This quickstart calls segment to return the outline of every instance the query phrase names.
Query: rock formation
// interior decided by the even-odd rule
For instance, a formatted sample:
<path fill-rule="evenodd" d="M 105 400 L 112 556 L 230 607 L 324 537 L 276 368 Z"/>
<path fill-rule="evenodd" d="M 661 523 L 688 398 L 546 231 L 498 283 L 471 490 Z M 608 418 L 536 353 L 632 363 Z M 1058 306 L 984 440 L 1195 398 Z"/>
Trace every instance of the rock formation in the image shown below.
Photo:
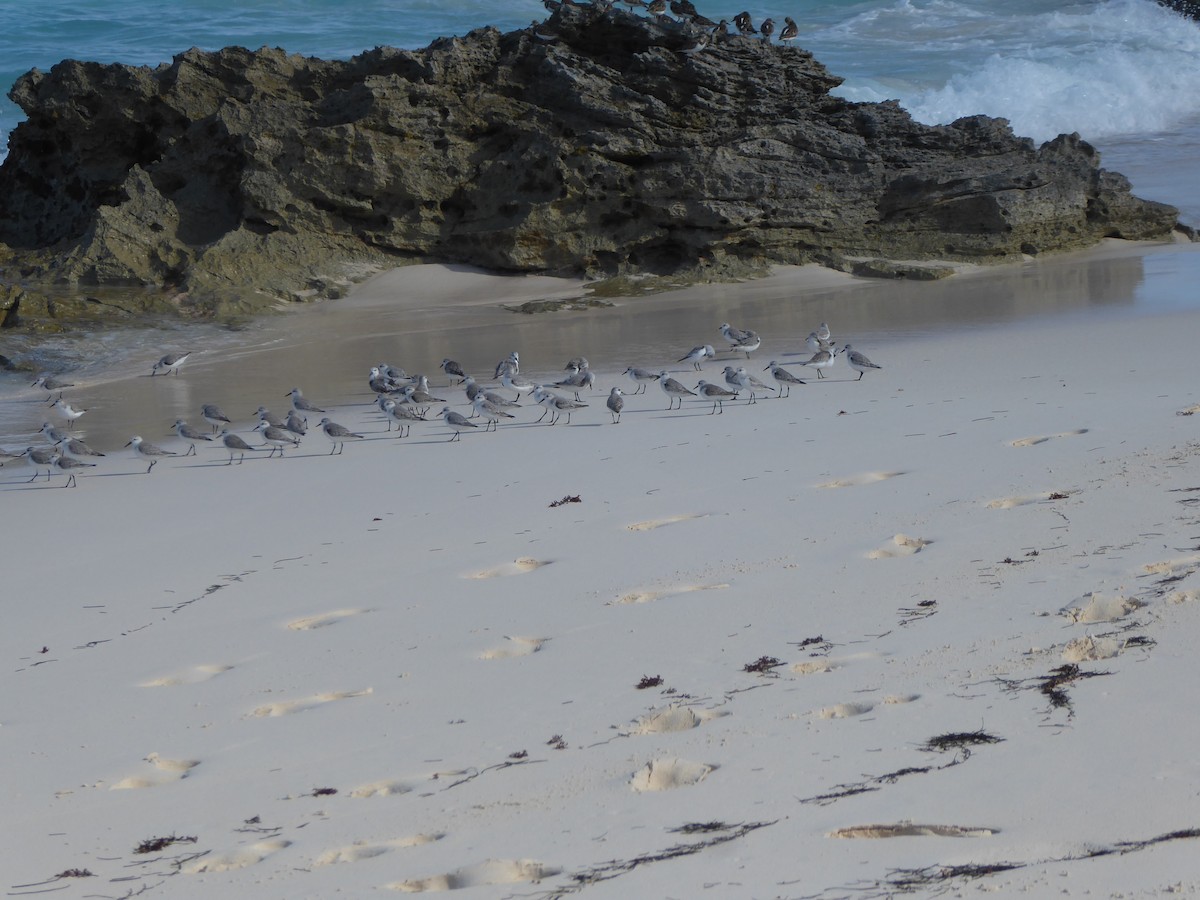
<path fill-rule="evenodd" d="M 1177 225 L 1174 208 L 1134 198 L 1126 178 L 1099 168 L 1098 154 L 1075 134 L 1038 146 L 1012 134 L 1006 121 L 978 116 L 935 127 L 918 124 L 894 102 L 863 105 L 830 95 L 840 81 L 802 49 L 736 36 L 717 37 L 701 52 L 688 52 L 700 32 L 693 25 L 592 6 L 564 5 L 542 24 L 504 35 L 489 27 L 412 52 L 380 47 L 346 61 L 323 61 L 269 49 L 191 50 L 156 68 L 68 61 L 23 75 L 9 94 L 29 116 L 13 133 L 0 179 L 0 281 L 9 282 L 7 325 L 28 320 L 39 283 L 138 287 L 116 304 L 92 303 L 88 312 L 166 307 L 198 313 L 335 294 L 350 280 L 377 268 L 415 261 L 464 262 L 500 271 L 611 275 L 645 273 L 694 278 L 737 277 L 776 263 L 819 263 L 872 273 L 905 274 L 914 260 L 990 261 L 1088 245 L 1104 237 L 1161 238 Z"/>

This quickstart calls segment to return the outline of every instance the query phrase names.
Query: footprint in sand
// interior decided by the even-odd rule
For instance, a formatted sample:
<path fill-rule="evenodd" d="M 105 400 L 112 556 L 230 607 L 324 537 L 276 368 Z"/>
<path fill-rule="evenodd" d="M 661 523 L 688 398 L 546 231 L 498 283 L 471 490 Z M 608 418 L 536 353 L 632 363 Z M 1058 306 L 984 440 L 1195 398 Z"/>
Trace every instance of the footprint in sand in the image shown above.
<path fill-rule="evenodd" d="M 370 612 L 370 609 L 342 609 L 293 620 L 287 624 L 287 629 L 300 631 L 317 629 L 329 626 L 345 618 Z"/>
<path fill-rule="evenodd" d="M 250 713 L 247 717 L 276 717 L 309 710 L 330 702 L 368 695 L 373 692 L 372 687 L 356 691 L 328 692 L 290 701 L 281 701 L 258 707 Z"/>
<path fill-rule="evenodd" d="M 627 526 L 627 530 L 638 532 L 653 530 L 665 526 L 677 523 L 696 519 L 705 518 L 707 514 L 686 514 L 682 515 L 678 515 L 635 523 Z"/>
<path fill-rule="evenodd" d="M 190 874 L 211 873 L 238 870 L 258 863 L 277 852 L 289 846 L 291 842 L 284 839 L 273 839 L 262 841 L 215 856 L 208 856 L 194 860 L 180 868 L 183 873 Z"/>
<path fill-rule="evenodd" d="M 650 713 L 635 720 L 626 734 L 635 735 L 670 733 L 690 730 L 714 719 L 726 716 L 731 713 L 721 710 L 693 710 L 691 707 L 672 706 Z"/>
<path fill-rule="evenodd" d="M 346 846 L 329 850 L 318 856 L 313 862 L 314 867 L 343 863 L 355 862 L 376 857 L 388 853 L 395 849 L 422 845 L 434 842 L 443 838 L 445 833 L 416 834 L 417 835 L 374 843 L 362 841 Z"/>
<path fill-rule="evenodd" d="M 1088 433 L 1089 429 L 1083 428 L 1050 435 L 1033 436 L 1011 441 L 1010 445 L 1014 447 L 1026 447 L 1038 445 L 1054 439 L 1080 435 Z"/>
<path fill-rule="evenodd" d="M 898 533 L 888 542 L 867 554 L 867 559 L 885 559 L 903 557 L 918 553 L 925 547 L 934 542 L 930 540 Z"/>
<path fill-rule="evenodd" d="M 463 576 L 470 579 L 488 579 L 498 577 L 503 577 L 528 573 L 550 564 L 549 560 L 539 560 L 527 557 L 523 557 L 511 562 L 485 570 Z"/>
<path fill-rule="evenodd" d="M 178 674 L 164 676 L 139 684 L 140 687 L 154 687 L 175 686 L 200 683 L 208 680 L 232 669 L 233 665 L 225 665 L 216 664 L 195 666 Z"/>
<path fill-rule="evenodd" d="M 1089 635 L 1069 642 L 1063 647 L 1062 656 L 1064 662 L 1071 663 L 1090 662 L 1099 661 L 1116 657 L 1123 649 L 1121 643 L 1117 639 L 1110 637 L 1094 637 Z"/>
<path fill-rule="evenodd" d="M 899 471 L 888 472 L 884 471 L 870 472 L 818 484 L 817 487 L 827 489 L 868 485 L 891 479 L 906 473 Z"/>
<path fill-rule="evenodd" d="M 460 868 L 450 872 L 425 878 L 392 883 L 385 886 L 393 890 L 410 893 L 450 891 L 490 885 L 501 885 L 540 881 L 558 874 L 563 870 L 534 860 L 524 859 L 513 860 L 489 859 L 481 863 Z"/>
<path fill-rule="evenodd" d="M 661 590 L 636 590 L 623 595 L 614 601 L 610 601 L 608 605 L 640 604 L 699 591 L 727 589 L 730 585 L 726 583 L 708 585 L 690 585 L 669 587 Z"/>
<path fill-rule="evenodd" d="M 847 839 L 874 839 L 919 836 L 960 837 L 979 837 L 990 836 L 998 833 L 999 829 L 980 827 L 968 827 L 952 825 L 937 825 L 915 824 L 908 821 L 892 824 L 874 824 L 841 828 L 829 833 L 828 837 Z"/>
<path fill-rule="evenodd" d="M 1086 624 L 1115 622 L 1144 605 L 1141 601 L 1130 597 L 1117 595 L 1109 596 L 1093 592 L 1089 596 L 1088 603 L 1078 607 L 1064 608 L 1060 613 L 1073 622 Z"/>
<path fill-rule="evenodd" d="M 707 764 L 675 758 L 662 758 L 648 763 L 631 778 L 630 785 L 635 792 L 649 792 L 669 790 L 696 784 L 703 780 L 718 767 L 714 764 Z"/>
<path fill-rule="evenodd" d="M 396 779 L 384 779 L 361 785 L 348 791 L 350 797 L 363 799 L 368 798 L 398 795 L 410 792 L 413 788 L 408 784 Z"/>
<path fill-rule="evenodd" d="M 861 702 L 847 702 L 824 708 L 818 711 L 817 716 L 822 719 L 835 719 L 850 718 L 866 714 L 875 708 L 874 704 Z"/>
<path fill-rule="evenodd" d="M 547 642 L 548 638 L 511 636 L 505 636 L 507 643 L 482 653 L 479 658 L 489 660 L 523 657 L 540 651 L 543 644 Z"/>
<path fill-rule="evenodd" d="M 155 751 L 145 756 L 144 761 L 152 764 L 162 775 L 130 776 L 119 781 L 110 786 L 109 790 L 121 790 L 140 789 L 160 786 L 178 781 L 186 777 L 190 770 L 201 764 L 199 760 L 185 759 L 169 759 L 162 757 Z"/>
<path fill-rule="evenodd" d="M 1143 569 L 1147 574 L 1166 575 L 1174 575 L 1183 570 L 1191 568 L 1200 563 L 1200 555 L 1191 555 L 1144 565 Z"/>

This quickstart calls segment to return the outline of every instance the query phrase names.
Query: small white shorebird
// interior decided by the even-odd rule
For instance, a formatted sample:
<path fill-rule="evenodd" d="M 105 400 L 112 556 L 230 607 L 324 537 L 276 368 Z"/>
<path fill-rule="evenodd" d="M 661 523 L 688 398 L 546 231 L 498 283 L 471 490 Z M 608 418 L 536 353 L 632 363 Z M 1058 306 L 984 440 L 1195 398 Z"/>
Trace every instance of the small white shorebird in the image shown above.
<path fill-rule="evenodd" d="M 504 386 L 516 392 L 518 401 L 523 394 L 533 393 L 537 385 L 527 379 L 518 376 L 516 372 L 505 371 L 499 376 L 500 380 Z"/>
<path fill-rule="evenodd" d="M 262 450 L 264 448 L 250 446 L 246 441 L 236 434 L 225 432 L 221 434 L 221 440 L 224 445 L 231 455 L 226 465 L 231 465 L 233 461 L 234 456 L 238 455 L 240 465 L 244 460 L 245 452 L 253 452 Z"/>
<path fill-rule="evenodd" d="M 637 386 L 635 394 L 644 393 L 648 382 L 659 380 L 659 374 L 645 369 L 630 366 L 624 372 Z"/>
<path fill-rule="evenodd" d="M 294 387 L 286 396 L 290 397 L 292 408 L 295 412 L 302 414 L 309 413 L 325 413 L 326 410 L 319 408 L 303 397 L 300 387 Z"/>
<path fill-rule="evenodd" d="M 46 439 L 52 443 L 57 444 L 67 439 L 70 435 L 66 432 L 63 432 L 56 429 L 48 422 L 44 422 L 43 425 L 39 431 Z"/>
<path fill-rule="evenodd" d="M 507 371 L 511 374 L 519 374 L 520 369 L 519 362 L 519 353 L 516 351 L 512 351 L 509 356 L 498 363 L 493 377 L 497 379 L 501 378 L 502 374 Z"/>
<path fill-rule="evenodd" d="M 133 448 L 136 454 L 151 461 L 145 473 L 149 473 L 161 458 L 179 455 L 173 451 L 168 451 L 144 440 L 141 436 L 135 436 L 124 446 Z"/>
<path fill-rule="evenodd" d="M 669 377 L 668 372 L 664 369 L 660 374 L 659 384 L 664 393 L 669 397 L 670 401 L 669 410 L 674 408 L 674 403 L 675 399 L 679 399 L 679 408 L 682 409 L 683 396 L 696 396 L 696 394 L 674 378 Z"/>
<path fill-rule="evenodd" d="M 695 371 L 701 371 L 701 364 L 704 359 L 709 358 L 715 358 L 716 353 L 712 345 L 698 345 L 688 352 L 684 357 L 680 358 L 677 362 L 691 362 Z"/>
<path fill-rule="evenodd" d="M 305 417 L 295 410 L 291 410 L 283 426 L 284 429 L 291 432 L 298 437 L 306 436 L 308 423 Z"/>
<path fill-rule="evenodd" d="M 718 413 L 723 414 L 723 401 L 737 399 L 738 391 L 732 391 L 715 384 L 711 384 L 704 380 L 700 380 L 696 386 L 700 396 L 713 401 L 713 408 L 710 414 Z"/>
<path fill-rule="evenodd" d="M 327 417 L 323 417 L 319 423 L 319 427 L 332 444 L 330 455 L 339 454 L 344 450 L 344 442 L 348 439 L 362 440 L 365 436 L 352 432 L 344 426 L 333 421 Z"/>
<path fill-rule="evenodd" d="M 444 406 L 439 414 L 450 428 L 455 432 L 450 439 L 451 442 L 461 439 L 461 432 L 465 429 L 475 429 L 477 426 L 459 413 L 450 409 L 449 406 Z"/>
<path fill-rule="evenodd" d="M 201 432 L 191 426 L 182 419 L 177 419 L 173 425 L 172 428 L 176 435 L 189 443 L 189 450 L 183 455 L 187 456 L 196 454 L 196 441 L 203 441 L 209 442 L 213 440 L 212 435 Z"/>
<path fill-rule="evenodd" d="M 67 420 L 70 428 L 73 428 L 74 421 L 84 415 L 88 409 L 77 409 L 73 407 L 60 396 L 51 404 L 53 409 Z"/>
<path fill-rule="evenodd" d="M 400 432 L 400 437 L 406 437 L 411 431 L 411 422 L 416 421 L 426 421 L 420 410 L 411 404 L 398 403 L 392 399 L 383 397 L 381 407 L 388 418 L 388 431 L 392 431 L 392 421 L 396 422 Z"/>
<path fill-rule="evenodd" d="M 758 349 L 761 345 L 762 339 L 756 332 L 750 331 L 747 337 L 730 348 L 733 351 L 740 351 L 745 352 L 747 360 L 750 358 L 750 353 Z"/>
<path fill-rule="evenodd" d="M 772 360 L 764 370 L 770 373 L 772 378 L 776 383 L 779 397 L 785 397 L 790 396 L 790 390 L 792 385 L 803 385 L 806 383 L 792 374 Z"/>
<path fill-rule="evenodd" d="M 822 340 L 816 332 L 811 332 L 806 340 L 806 345 L 810 353 L 814 354 L 823 351 L 833 351 L 833 345 L 827 340 Z"/>
<path fill-rule="evenodd" d="M 618 387 L 613 387 L 606 401 L 606 405 L 610 412 L 614 424 L 619 424 L 624 404 L 623 391 Z M 656 380 L 658 376 L 654 376 Z"/>
<path fill-rule="evenodd" d="M 295 447 L 299 446 L 299 440 L 290 432 L 283 428 L 274 426 L 264 419 L 252 430 L 261 431 L 265 444 L 269 444 L 272 448 L 268 458 L 274 454 L 277 448 L 282 459 L 284 453 L 284 447 L 288 445 Z"/>
<path fill-rule="evenodd" d="M 229 426 L 231 422 L 227 415 L 215 404 L 204 404 L 201 408 L 201 413 L 203 418 L 212 425 L 214 433 L 223 428 Z"/>
<path fill-rule="evenodd" d="M 285 427 L 286 421 L 272 413 L 265 406 L 261 406 L 254 412 L 260 422 L 264 422 L 273 427 L 281 429 Z"/>
<path fill-rule="evenodd" d="M 726 322 L 718 326 L 718 330 L 728 343 L 735 346 L 750 338 L 753 332 L 733 327 L 730 323 Z"/>
<path fill-rule="evenodd" d="M 426 411 L 433 402 L 445 402 L 443 398 L 438 398 L 434 396 L 428 391 L 413 385 L 409 385 L 403 389 L 404 402 L 415 406 Z"/>
<path fill-rule="evenodd" d="M 773 390 L 758 379 L 748 373 L 744 367 L 735 368 L 727 365 L 724 370 L 725 382 L 736 390 L 745 390 L 749 392 L 749 404 L 756 403 L 756 394 Z"/>
<path fill-rule="evenodd" d="M 91 467 L 95 467 L 96 463 L 87 463 L 71 457 L 63 455 L 56 455 L 53 463 L 55 467 L 68 476 L 66 482 L 62 487 L 72 487 L 77 486 L 75 471 L 79 469 Z"/>
<path fill-rule="evenodd" d="M 464 382 L 468 377 L 460 364 L 456 361 L 449 358 L 444 358 L 441 364 L 441 368 L 447 376 L 454 380 L 451 384 Z"/>
<path fill-rule="evenodd" d="M 859 376 L 857 380 L 861 380 L 863 376 L 868 369 L 882 369 L 882 367 L 872 362 L 865 356 L 857 351 L 853 350 L 850 344 L 845 344 L 843 349 L 848 365 L 853 369 L 859 372 Z"/>
<path fill-rule="evenodd" d="M 555 425 L 561 416 L 565 412 L 567 416 L 567 424 L 570 424 L 572 410 L 585 408 L 588 404 L 562 397 L 551 392 L 539 385 L 532 395 L 540 405 L 544 406 L 546 410 L 537 421 L 541 422 L 548 412 L 552 415 L 547 425 Z"/>
<path fill-rule="evenodd" d="M 825 343 L 829 343 L 831 340 L 831 332 L 828 323 L 822 322 L 815 333 L 818 338 Z"/>
<path fill-rule="evenodd" d="M 595 375 L 585 367 L 577 370 L 566 378 L 553 384 L 553 386 L 573 391 L 576 401 L 580 400 L 580 391 L 589 389 L 595 385 Z"/>
<path fill-rule="evenodd" d="M 25 451 L 11 458 L 24 459 L 27 464 L 34 468 L 34 474 L 27 483 L 31 483 L 39 477 L 41 468 L 45 467 L 47 482 L 50 478 L 50 469 L 59 455 L 56 451 L 51 448 L 28 447 Z"/>
<path fill-rule="evenodd" d="M 63 455 L 83 461 L 96 458 L 101 458 L 106 455 L 87 445 L 84 441 L 69 437 L 64 437 L 56 443 L 57 448 Z"/>
<path fill-rule="evenodd" d="M 167 374 L 178 374 L 180 368 L 191 355 L 191 351 L 176 353 L 170 353 L 163 356 L 152 366 L 152 375 L 157 375 L 160 369 L 164 369 Z"/>
<path fill-rule="evenodd" d="M 38 376 L 31 386 L 36 387 L 40 386 L 50 392 L 59 391 L 75 386 L 74 383 L 67 382 L 52 375 L 47 373 L 43 373 Z"/>
<path fill-rule="evenodd" d="M 818 374 L 818 379 L 824 378 L 824 370 L 832 367 L 837 358 L 832 350 L 822 350 L 815 353 L 809 360 L 799 363 L 802 366 L 810 366 L 816 369 Z"/>
<path fill-rule="evenodd" d="M 516 418 L 513 414 L 506 412 L 502 407 L 489 401 L 484 393 L 476 394 L 472 404 L 474 411 L 473 416 L 481 416 L 485 421 L 485 430 L 496 430 L 500 418 Z"/>

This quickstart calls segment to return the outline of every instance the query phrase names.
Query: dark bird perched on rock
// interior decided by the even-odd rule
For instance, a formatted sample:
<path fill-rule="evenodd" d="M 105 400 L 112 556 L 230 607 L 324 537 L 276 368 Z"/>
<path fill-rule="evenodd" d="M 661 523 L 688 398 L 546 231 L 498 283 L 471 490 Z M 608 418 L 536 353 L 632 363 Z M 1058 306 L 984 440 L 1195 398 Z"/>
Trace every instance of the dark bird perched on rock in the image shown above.
<path fill-rule="evenodd" d="M 798 35 L 798 27 L 795 21 L 789 17 L 784 17 L 785 24 L 779 35 L 779 39 L 781 42 L 795 39 Z"/>
<path fill-rule="evenodd" d="M 760 32 L 763 38 L 766 42 L 770 42 L 771 35 L 774 33 L 775 24 L 773 18 L 767 18 L 762 23 L 760 27 Z"/>
<path fill-rule="evenodd" d="M 743 11 L 733 18 L 733 22 L 735 26 L 741 34 L 746 36 L 758 34 L 758 30 L 753 24 L 750 15 L 748 11 Z"/>

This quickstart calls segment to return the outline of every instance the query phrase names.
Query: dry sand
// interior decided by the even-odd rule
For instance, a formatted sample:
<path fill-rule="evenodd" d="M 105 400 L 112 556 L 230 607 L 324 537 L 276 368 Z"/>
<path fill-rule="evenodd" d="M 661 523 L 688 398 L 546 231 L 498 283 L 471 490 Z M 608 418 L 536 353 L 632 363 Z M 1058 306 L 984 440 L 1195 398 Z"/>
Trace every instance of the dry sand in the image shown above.
<path fill-rule="evenodd" d="M 228 466 L 217 448 L 146 467 L 121 450 L 62 491 L 63 476 L 27 485 L 30 468 L 0 469 L 5 534 L 3 660 L 4 833 L 0 864 L 6 895 L 318 897 L 457 890 L 476 897 L 869 897 L 996 892 L 1003 896 L 1145 896 L 1200 893 L 1200 721 L 1192 713 L 1200 638 L 1200 418 L 1182 414 L 1200 404 L 1199 312 L 1129 313 L 1124 298 L 1177 290 L 1143 247 L 1130 285 L 1085 284 L 1095 256 L 1048 271 L 977 274 L 936 290 L 987 296 L 994 279 L 1033 282 L 1051 308 L 1087 296 L 1118 310 L 950 327 L 910 312 L 911 329 L 889 324 L 889 302 L 916 305 L 921 287 L 794 281 L 785 325 L 750 284 L 517 323 L 472 298 L 478 319 L 430 325 L 419 309 L 369 335 L 375 282 L 354 302 L 271 325 L 275 338 L 167 377 L 120 380 L 88 388 L 124 423 L 153 407 L 157 428 L 240 389 L 238 418 L 298 382 L 338 420 L 367 437 L 334 456 L 319 434 L 282 458 Z M 455 441 L 439 420 L 398 439 L 366 403 L 364 369 L 380 359 L 430 372 L 438 394 L 466 413 L 461 393 L 427 362 L 452 354 L 444 335 L 462 336 L 466 364 L 481 372 L 511 348 L 542 378 L 583 352 L 602 376 L 572 425 L 531 425 L 540 410 L 521 409 L 515 423 Z M 884 367 L 860 380 L 843 362 L 783 399 L 728 403 L 720 417 L 695 400 L 671 413 L 659 388 L 628 398 L 622 424 L 611 426 L 603 399 L 630 363 L 718 382 L 729 353 L 697 374 L 673 361 L 727 320 L 765 335 L 750 371 L 776 357 L 798 375 L 804 334 L 822 320 Z M 330 356 L 342 362 L 344 381 L 319 377 Z"/>

